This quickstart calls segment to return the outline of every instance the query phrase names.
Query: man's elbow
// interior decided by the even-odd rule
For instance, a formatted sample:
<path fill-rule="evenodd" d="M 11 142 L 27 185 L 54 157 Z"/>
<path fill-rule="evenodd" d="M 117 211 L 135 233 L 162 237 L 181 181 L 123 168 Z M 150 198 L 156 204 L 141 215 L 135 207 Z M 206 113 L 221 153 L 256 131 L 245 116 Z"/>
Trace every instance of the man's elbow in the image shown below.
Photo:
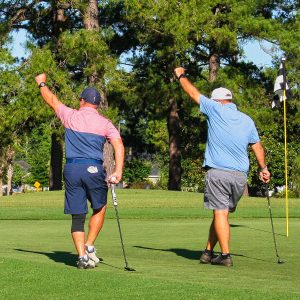
<path fill-rule="evenodd" d="M 259 141 L 259 142 L 251 144 L 251 148 L 254 150 L 263 149 L 262 143 Z"/>

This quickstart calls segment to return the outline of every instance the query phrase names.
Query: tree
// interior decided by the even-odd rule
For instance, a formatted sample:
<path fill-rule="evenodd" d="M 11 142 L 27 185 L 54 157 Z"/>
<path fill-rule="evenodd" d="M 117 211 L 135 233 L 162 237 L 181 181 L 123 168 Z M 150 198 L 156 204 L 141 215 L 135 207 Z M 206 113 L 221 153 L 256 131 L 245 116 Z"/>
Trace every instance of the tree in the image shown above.
<path fill-rule="evenodd" d="M 29 67 L 22 71 L 24 76 L 30 76 L 29 70 L 34 72 L 30 73 L 35 75 L 37 71 L 42 72 L 48 71 L 48 75 L 56 78 L 52 82 L 52 89 L 57 92 L 59 96 L 68 96 L 74 99 L 73 95 L 64 83 L 71 79 L 75 80 L 73 86 L 78 94 L 83 85 L 89 84 L 94 85 L 100 89 L 102 96 L 101 108 L 107 110 L 106 80 L 111 78 L 110 74 L 115 72 L 116 61 L 109 53 L 109 49 L 105 42 L 105 38 L 99 27 L 98 5 L 98 1 L 90 0 L 92 1 L 75 1 L 71 3 L 59 1 L 49 1 L 41 2 L 37 4 L 30 1 L 15 1 L 11 2 L 3 1 L 3 19 L 6 20 L 6 27 L 10 30 L 23 28 L 31 34 L 33 42 L 44 50 L 34 50 L 30 60 Z M 62 165 L 63 153 L 61 132 L 57 123 L 53 117 L 46 113 L 47 121 L 53 125 L 51 144 L 50 185 L 50 190 L 61 189 L 62 185 Z M 50 64 L 41 59 L 43 55 L 53 61 Z M 106 153 L 111 152 L 111 149 L 106 145 L 105 150 Z M 112 161 L 110 157 L 110 164 L 106 163 L 112 169 Z M 88 56 L 85 55 L 84 49 L 86 49 Z M 24 77 L 30 86 L 31 83 Z M 108 155 L 105 155 L 105 160 L 107 160 Z M 59 76 L 53 73 L 58 72 Z M 26 109 L 31 109 L 28 105 Z M 50 50 L 51 54 L 46 51 Z M 45 112 L 45 108 L 41 111 Z"/>
<path fill-rule="evenodd" d="M 286 36 L 286 41 L 290 39 L 288 26 L 283 26 L 288 18 L 291 24 L 296 24 L 291 16 L 295 16 L 295 1 L 285 1 L 284 4 L 278 1 L 224 1 L 220 3 L 212 1 L 142 1 L 124 1 L 127 19 L 126 28 L 123 32 L 129 31 L 134 32 L 138 43 L 133 45 L 132 54 L 129 59 L 133 66 L 135 77 L 135 90 L 140 96 L 136 97 L 139 102 L 135 104 L 135 115 L 145 118 L 147 123 L 151 118 L 160 118 L 165 117 L 169 120 L 170 160 L 170 174 L 169 189 L 180 189 L 181 161 L 180 157 L 185 155 L 185 147 L 180 142 L 188 142 L 183 133 L 187 132 L 185 127 L 193 123 L 188 121 L 185 115 L 192 112 L 191 108 L 181 102 L 182 94 L 176 87 L 171 74 L 175 65 L 186 65 L 189 76 L 196 84 L 204 94 L 209 95 L 211 90 L 216 86 L 225 85 L 232 89 L 239 105 L 244 111 L 248 111 L 252 104 L 255 109 L 264 108 L 261 115 L 265 114 L 270 100 L 270 88 L 263 72 L 253 65 L 244 63 L 242 47 L 244 42 L 255 39 L 260 40 L 266 40 L 278 45 L 282 45 L 282 37 Z M 200 143 L 199 147 L 203 152 L 203 145 L 206 137 L 203 130 L 196 129 L 199 133 Z M 140 116 L 137 112 L 137 107 L 143 107 L 144 112 Z M 199 127 L 204 128 L 204 119 L 200 117 Z M 278 10 L 284 10 L 285 15 L 280 18 Z M 183 112 L 183 107 L 188 110 Z M 187 137 L 196 135 L 191 134 Z"/>
<path fill-rule="evenodd" d="M 72 6 L 70 4 L 59 1 L 40 2 L 30 1 L 2 1 L 2 8 L 1 12 L 8 31 L 21 29 L 24 29 L 31 34 L 37 44 L 41 46 L 48 44 L 55 54 L 56 44 L 60 34 L 69 27 L 71 22 L 67 22 L 67 18 L 64 11 Z M 57 135 L 57 131 L 54 130 L 52 134 L 52 149 L 50 175 L 50 188 L 54 190 L 62 188 L 62 160 L 63 156 L 61 140 Z M 41 61 L 41 65 L 39 67 L 39 72 L 45 71 L 45 67 L 43 67 L 43 61 Z M 74 17 L 69 19 L 73 21 Z M 32 108 L 28 107 L 29 111 Z"/>
<path fill-rule="evenodd" d="M 103 100 L 103 114 L 113 115 L 116 121 L 126 119 L 125 144 L 133 148 L 135 152 L 158 151 L 158 136 L 147 133 L 152 121 L 166 124 L 168 132 L 169 188 L 178 191 L 181 187 L 182 166 L 188 166 L 188 160 L 197 161 L 203 158 L 206 135 L 205 118 L 199 114 L 199 109 L 187 100 L 172 74 L 174 66 L 185 65 L 189 77 L 200 89 L 203 94 L 209 95 L 212 89 L 218 86 L 225 86 L 233 91 L 235 100 L 240 109 L 253 117 L 270 152 L 276 148 L 273 141 L 282 142 L 281 111 L 272 112 L 269 106 L 273 93 L 273 82 L 278 68 L 261 69 L 254 65 L 243 62 L 243 43 L 250 40 L 267 40 L 285 51 L 287 58 L 288 78 L 295 96 L 288 103 L 289 125 L 289 142 L 299 141 L 299 96 L 297 86 L 299 79 L 299 23 L 299 2 L 290 0 L 279 1 L 255 0 L 245 1 L 227 0 L 220 2 L 209 0 L 176 1 L 114 0 L 100 2 L 92 0 L 66 2 L 62 1 L 0 1 L 0 35 L 6 39 L 9 31 L 23 28 L 30 32 L 32 55 L 18 71 L 20 85 L 17 90 L 8 84 L 7 91 L 15 95 L 14 112 L 16 121 L 9 120 L 26 132 L 44 122 L 51 125 L 53 151 L 52 158 L 58 153 L 58 163 L 54 170 L 61 170 L 62 148 L 60 144 L 61 128 L 50 110 L 36 100 L 38 93 L 32 74 L 43 71 L 49 72 L 49 85 L 67 105 L 78 106 L 78 95 L 86 84 L 95 85 L 101 92 Z M 250 179 L 257 166 L 253 161 L 251 165 Z M 125 65 L 128 69 L 123 70 L 119 68 Z M 278 154 L 272 159 L 277 161 Z"/>
<path fill-rule="evenodd" d="M 15 120 L 13 107 L 16 100 L 17 92 L 20 86 L 19 82 L 19 78 L 13 65 L 14 64 L 14 60 L 10 53 L 4 46 L 5 42 L 7 42 L 8 35 L 6 34 L 1 35 L 2 30 L 5 26 L 1 24 L 0 27 L 0 95 L 0 134 L 1 138 L 0 151 L 0 196 L 3 196 L 3 179 L 5 170 L 7 170 L 7 194 L 10 194 L 11 188 L 11 182 L 13 171 L 13 160 L 15 152 L 14 149 L 14 144 L 16 137 L 16 132 L 18 131 L 19 125 Z"/>
<path fill-rule="evenodd" d="M 79 34 L 86 44 L 79 49 L 86 48 L 85 57 L 77 52 L 77 58 L 81 58 L 84 63 L 85 72 L 84 72 L 87 77 L 87 83 L 99 88 L 101 96 L 101 100 L 99 108 L 106 111 L 108 108 L 107 93 L 105 85 L 105 68 L 107 68 L 106 63 L 115 70 L 116 61 L 109 52 L 109 49 L 101 35 L 101 32 L 99 22 L 99 15 L 98 0 L 89 0 L 82 8 L 84 30 L 78 32 Z M 113 152 L 112 147 L 107 141 L 104 146 L 104 165 L 109 176 L 113 171 L 114 167 Z M 74 39 L 73 36 L 68 38 Z"/>

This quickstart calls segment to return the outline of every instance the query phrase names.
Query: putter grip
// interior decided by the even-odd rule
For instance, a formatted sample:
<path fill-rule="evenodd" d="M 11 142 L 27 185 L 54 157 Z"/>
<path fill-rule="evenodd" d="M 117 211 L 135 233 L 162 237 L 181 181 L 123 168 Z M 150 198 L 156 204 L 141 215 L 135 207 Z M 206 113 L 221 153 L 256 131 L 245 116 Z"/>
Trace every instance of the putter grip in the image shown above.
<path fill-rule="evenodd" d="M 112 196 L 113 204 L 116 208 L 117 204 L 117 199 L 115 191 L 115 184 L 111 184 L 111 190 Z"/>

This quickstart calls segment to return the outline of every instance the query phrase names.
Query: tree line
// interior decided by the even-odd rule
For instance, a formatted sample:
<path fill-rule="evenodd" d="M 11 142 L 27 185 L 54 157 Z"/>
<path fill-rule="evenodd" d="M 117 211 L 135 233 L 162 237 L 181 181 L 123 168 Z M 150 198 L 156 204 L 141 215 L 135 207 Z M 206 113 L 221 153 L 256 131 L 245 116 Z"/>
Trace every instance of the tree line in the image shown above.
<path fill-rule="evenodd" d="M 130 157 L 138 158 L 138 164 L 128 160 L 128 166 L 155 165 L 161 170 L 161 188 L 176 190 L 196 187 L 200 192 L 203 187 L 203 172 L 201 167 L 206 139 L 206 120 L 181 90 L 173 74 L 174 66 L 184 66 L 189 77 L 204 94 L 209 96 L 214 87 L 225 86 L 233 91 L 235 101 L 240 110 L 248 114 L 254 119 L 267 152 L 267 160 L 273 176 L 272 186 L 284 186 L 284 145 L 282 108 L 271 109 L 274 82 L 281 57 L 273 52 L 273 66 L 261 67 L 244 60 L 243 46 L 250 41 L 267 41 L 281 50 L 287 58 L 288 78 L 293 97 L 287 102 L 290 189 L 299 194 L 300 184 L 299 131 L 299 23 L 299 1 L 249 0 L 245 1 L 229 0 L 181 0 L 109 0 L 103 1 L 91 0 L 57 1 L 21 0 L 16 1 L 0 0 L 0 132 L 1 136 L 0 155 L 0 191 L 4 180 L 8 186 L 8 194 L 12 183 L 40 181 L 44 185 L 49 185 L 51 190 L 58 190 L 63 188 L 62 169 L 64 155 L 63 130 L 53 113 L 42 101 L 34 80 L 36 74 L 46 72 L 49 79 L 48 85 L 65 104 L 78 109 L 80 92 L 88 85 L 96 87 L 102 95 L 101 112 L 120 127 L 126 148 L 130 151 Z M 26 30 L 28 41 L 26 47 L 30 53 L 28 57 L 19 59 L 12 57 L 9 45 L 12 31 Z M 256 175 L 257 167 L 251 154 L 249 181 L 250 192 L 261 188 Z M 110 145 L 105 145 L 105 164 L 108 169 L 113 168 L 113 157 Z M 22 173 L 18 161 L 25 161 L 31 166 L 29 175 Z"/>

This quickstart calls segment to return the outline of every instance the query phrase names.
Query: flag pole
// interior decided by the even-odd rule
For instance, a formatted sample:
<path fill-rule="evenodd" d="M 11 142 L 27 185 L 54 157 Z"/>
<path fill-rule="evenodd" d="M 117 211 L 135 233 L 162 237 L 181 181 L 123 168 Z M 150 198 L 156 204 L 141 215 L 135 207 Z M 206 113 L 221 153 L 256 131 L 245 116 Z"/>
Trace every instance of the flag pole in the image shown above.
<path fill-rule="evenodd" d="M 289 234 L 289 215 L 288 194 L 288 161 L 287 134 L 287 124 L 286 99 L 286 73 L 285 62 L 286 58 L 284 56 L 281 61 L 282 62 L 283 70 L 283 96 L 284 120 L 284 148 L 285 168 L 285 201 L 286 221 L 286 235 L 288 238 Z"/>

